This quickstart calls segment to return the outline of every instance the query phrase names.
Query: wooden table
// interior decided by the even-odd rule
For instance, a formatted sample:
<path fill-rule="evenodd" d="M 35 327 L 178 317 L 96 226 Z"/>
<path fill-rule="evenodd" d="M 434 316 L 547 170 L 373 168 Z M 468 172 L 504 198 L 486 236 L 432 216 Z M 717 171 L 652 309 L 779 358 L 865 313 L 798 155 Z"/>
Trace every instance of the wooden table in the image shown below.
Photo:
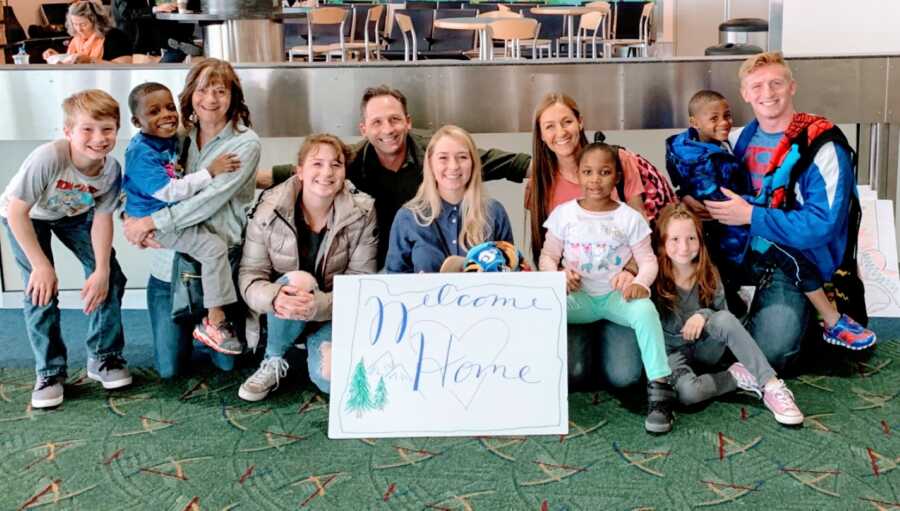
<path fill-rule="evenodd" d="M 574 16 L 578 16 L 589 13 L 596 9 L 588 7 L 566 6 L 548 6 L 546 7 L 533 7 L 530 11 L 535 14 L 567 16 L 567 29 L 568 57 L 573 58 L 573 44 L 574 22 Z M 580 47 L 579 52 L 580 55 Z"/>
<path fill-rule="evenodd" d="M 489 34 L 490 24 L 497 20 L 496 19 L 488 18 L 466 17 L 455 17 L 451 18 L 446 18 L 434 19 L 433 27 L 452 30 L 467 30 L 477 31 L 479 38 L 479 59 L 484 60 L 493 60 L 493 43 Z"/>

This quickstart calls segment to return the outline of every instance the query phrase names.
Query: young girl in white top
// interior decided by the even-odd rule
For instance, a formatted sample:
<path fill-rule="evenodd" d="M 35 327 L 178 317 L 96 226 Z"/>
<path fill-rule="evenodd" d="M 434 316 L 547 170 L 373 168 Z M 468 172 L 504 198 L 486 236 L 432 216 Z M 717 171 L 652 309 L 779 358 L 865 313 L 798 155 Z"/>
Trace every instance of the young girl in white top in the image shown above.
<path fill-rule="evenodd" d="M 653 433 L 666 433 L 672 429 L 671 407 L 675 394 L 667 379 L 671 372 L 666 357 L 663 333 L 658 314 L 650 298 L 650 289 L 658 269 L 651 242 L 651 229 L 641 214 L 610 197 L 621 175 L 616 149 L 607 144 L 593 143 L 585 147 L 579 158 L 578 179 L 584 198 L 569 201 L 556 207 L 544 224 L 547 233 L 538 265 L 542 271 L 565 271 L 568 290 L 567 309 L 569 323 L 590 323 L 603 319 L 634 329 L 648 381 L 648 413 L 645 423 L 646 431 Z M 639 268 L 636 276 L 622 268 L 633 255 Z"/>

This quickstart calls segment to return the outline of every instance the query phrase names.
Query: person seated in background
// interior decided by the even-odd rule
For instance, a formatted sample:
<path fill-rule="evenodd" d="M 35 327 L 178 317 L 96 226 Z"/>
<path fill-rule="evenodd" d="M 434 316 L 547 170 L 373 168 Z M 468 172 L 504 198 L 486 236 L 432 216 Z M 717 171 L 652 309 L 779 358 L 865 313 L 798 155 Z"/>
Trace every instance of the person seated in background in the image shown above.
<path fill-rule="evenodd" d="M 379 238 L 378 267 L 383 267 L 388 247 L 389 235 L 395 215 L 416 193 L 423 180 L 423 170 L 426 146 L 429 142 L 430 134 L 412 131 L 412 120 L 407 110 L 407 99 L 401 92 L 386 85 L 367 88 L 360 103 L 361 117 L 359 128 L 365 139 L 351 148 L 352 153 L 347 165 L 347 176 L 360 190 L 374 197 L 378 216 L 378 234 Z M 478 150 L 483 180 L 505 179 L 521 183 L 527 176 L 532 158 L 526 154 L 509 153 L 495 149 Z M 285 181 L 291 174 L 293 165 L 279 165 L 270 169 L 260 170 L 257 174 L 257 188 L 263 188 Z"/>
<path fill-rule="evenodd" d="M 48 63 L 83 64 L 112 63 L 132 63 L 133 46 L 126 33 L 115 28 L 105 6 L 91 0 L 79 0 L 70 5 L 66 18 L 66 27 L 72 38 L 69 43 L 66 55 L 62 56 L 54 49 L 47 49 L 42 56 Z"/>
<path fill-rule="evenodd" d="M 414 198 L 398 211 L 391 227 L 385 269 L 389 273 L 401 273 L 438 272 L 449 256 L 464 256 L 470 248 L 488 241 L 506 241 L 513 244 L 513 237 L 507 212 L 498 201 L 484 197 L 481 165 L 474 142 L 468 133 L 456 126 L 447 125 L 437 131 L 427 146 L 421 184 Z"/>

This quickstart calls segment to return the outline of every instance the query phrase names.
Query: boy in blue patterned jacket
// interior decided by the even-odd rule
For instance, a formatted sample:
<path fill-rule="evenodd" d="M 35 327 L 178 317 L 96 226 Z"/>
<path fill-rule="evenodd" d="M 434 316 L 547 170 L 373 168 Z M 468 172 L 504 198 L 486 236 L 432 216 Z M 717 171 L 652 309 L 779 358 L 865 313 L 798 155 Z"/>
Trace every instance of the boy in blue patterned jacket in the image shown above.
<path fill-rule="evenodd" d="M 688 105 L 690 129 L 668 138 L 666 142 L 666 164 L 668 173 L 677 189 L 678 196 L 694 210 L 702 210 L 702 204 L 698 205 L 695 201 L 723 201 L 726 197 L 720 190 L 724 187 L 743 195 L 751 195 L 751 186 L 749 178 L 732 152 L 728 139 L 732 126 L 732 114 L 727 100 L 720 93 L 710 90 L 701 90 L 693 95 Z M 713 221 L 705 221 L 703 226 L 706 243 L 713 261 L 720 270 L 727 289 L 728 308 L 740 318 L 745 307 L 735 291 L 738 286 L 730 281 L 742 263 L 749 244 L 749 229 L 745 226 L 729 226 Z"/>

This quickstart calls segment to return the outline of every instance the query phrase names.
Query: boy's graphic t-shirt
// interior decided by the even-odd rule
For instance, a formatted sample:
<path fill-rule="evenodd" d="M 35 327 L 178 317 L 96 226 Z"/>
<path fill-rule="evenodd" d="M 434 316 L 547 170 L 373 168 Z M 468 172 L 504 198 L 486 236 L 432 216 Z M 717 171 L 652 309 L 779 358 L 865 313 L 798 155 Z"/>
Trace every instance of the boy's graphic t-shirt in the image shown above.
<path fill-rule="evenodd" d="M 118 207 L 122 181 L 121 165 L 112 157 L 108 155 L 99 175 L 91 177 L 85 175 L 75 167 L 70 158 L 68 140 L 60 139 L 40 146 L 30 154 L 6 188 L 0 199 L 0 215 L 6 218 L 10 195 L 32 205 L 29 218 L 49 221 L 80 215 L 96 207 L 98 212 L 111 213 Z"/>
<path fill-rule="evenodd" d="M 549 231 L 563 242 L 562 266 L 577 271 L 582 277 L 582 290 L 593 296 L 600 296 L 613 291 L 610 281 L 613 275 L 621 271 L 632 255 L 631 247 L 650 235 L 651 231 L 645 219 L 639 213 L 621 202 L 615 210 L 607 212 L 591 212 L 581 207 L 575 199 L 555 208 L 544 225 Z"/>
<path fill-rule="evenodd" d="M 754 193 L 758 193 L 761 188 L 763 182 L 763 178 L 774 155 L 775 149 L 782 137 L 783 133 L 767 133 L 760 129 L 757 129 L 750 141 L 743 156 L 743 162 L 749 171 Z"/>

